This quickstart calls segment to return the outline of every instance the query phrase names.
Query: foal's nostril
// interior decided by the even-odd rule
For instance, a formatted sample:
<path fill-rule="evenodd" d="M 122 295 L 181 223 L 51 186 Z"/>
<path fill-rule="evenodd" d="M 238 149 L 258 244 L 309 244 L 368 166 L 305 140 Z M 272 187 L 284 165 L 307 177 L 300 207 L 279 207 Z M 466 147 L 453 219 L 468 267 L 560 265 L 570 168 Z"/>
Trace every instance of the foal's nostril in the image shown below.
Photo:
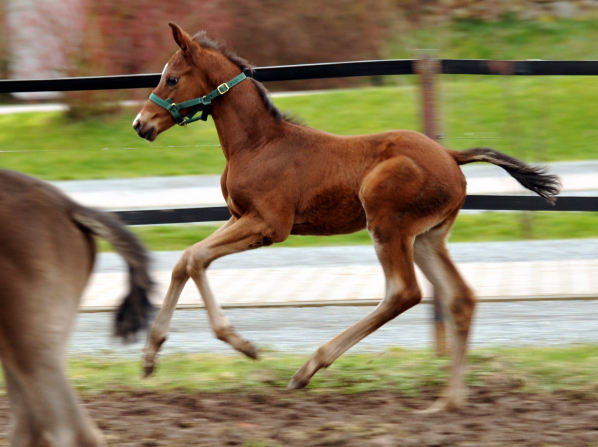
<path fill-rule="evenodd" d="M 141 113 L 139 113 L 133 121 L 132 126 L 138 136 L 144 139 L 151 141 L 155 140 L 157 133 L 156 129 L 152 123 L 151 120 L 147 120 L 147 116 L 144 116 L 144 122 L 141 121 Z"/>
<path fill-rule="evenodd" d="M 146 131 L 146 132 L 143 131 L 141 123 L 138 120 L 133 123 L 133 127 L 139 137 L 144 138 L 146 138 L 149 132 Z"/>
<path fill-rule="evenodd" d="M 139 123 L 133 126 L 138 136 L 144 139 L 151 141 L 155 140 L 156 132 L 155 128 L 153 126 L 143 125 Z"/>

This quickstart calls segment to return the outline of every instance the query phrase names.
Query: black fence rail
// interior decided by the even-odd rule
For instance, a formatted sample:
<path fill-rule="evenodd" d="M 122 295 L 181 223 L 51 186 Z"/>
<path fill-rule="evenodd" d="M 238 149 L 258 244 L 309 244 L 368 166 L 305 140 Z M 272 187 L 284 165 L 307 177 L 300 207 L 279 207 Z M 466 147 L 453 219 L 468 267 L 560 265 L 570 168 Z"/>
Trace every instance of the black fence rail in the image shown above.
<path fill-rule="evenodd" d="M 348 77 L 354 77 L 417 74 L 415 58 L 402 60 L 380 60 L 264 67 L 255 68 L 253 77 L 262 82 Z M 508 61 L 443 59 L 439 61 L 438 72 L 442 74 L 485 75 L 559 75 L 576 76 L 581 75 L 598 76 L 598 61 L 555 61 L 533 60 Z M 133 75 L 27 80 L 0 80 L 0 93 L 96 90 L 142 88 L 154 88 L 159 82 L 161 74 Z M 530 196 L 468 195 L 463 209 L 519 211 L 598 211 L 598 197 L 560 197 L 553 207 L 539 197 Z M 221 221 L 229 219 L 230 213 L 226 207 L 201 207 L 198 208 L 125 211 L 115 212 L 126 224 L 136 225 Z"/>
<path fill-rule="evenodd" d="M 416 74 L 414 59 L 402 59 L 400 60 L 382 60 L 262 67 L 255 68 L 254 78 L 262 82 L 351 77 Z M 598 61 L 555 61 L 535 60 L 513 61 L 444 59 L 439 61 L 441 74 L 488 75 L 575 75 L 598 75 Z M 161 74 L 152 74 L 46 79 L 28 80 L 0 80 L 0 93 L 95 90 L 145 88 L 154 88 L 159 82 Z"/>
<path fill-rule="evenodd" d="M 468 195 L 462 209 L 475 210 L 521 211 L 553 211 L 598 212 L 598 197 L 561 197 L 557 198 L 555 205 L 551 205 L 541 198 L 536 196 L 474 195 Z M 227 221 L 231 216 L 227 207 L 223 206 L 215 207 L 180 208 L 168 209 L 118 211 L 113 212 L 127 225 L 153 225 L 183 223 Z"/>

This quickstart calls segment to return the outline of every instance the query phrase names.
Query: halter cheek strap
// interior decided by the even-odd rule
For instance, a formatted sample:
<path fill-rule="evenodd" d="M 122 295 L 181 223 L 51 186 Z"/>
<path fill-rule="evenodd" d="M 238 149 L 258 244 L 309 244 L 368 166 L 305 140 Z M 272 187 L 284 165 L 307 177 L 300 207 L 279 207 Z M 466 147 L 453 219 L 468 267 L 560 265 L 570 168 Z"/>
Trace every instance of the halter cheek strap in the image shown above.
<path fill-rule="evenodd" d="M 221 84 L 214 90 L 208 94 L 202 97 L 193 99 L 176 104 L 170 98 L 163 100 L 152 92 L 149 99 L 170 112 L 178 125 L 185 126 L 189 123 L 201 120 L 206 121 L 211 111 L 211 101 L 219 96 L 223 95 L 246 78 L 245 73 L 242 73 L 226 83 Z M 191 108 L 185 117 L 180 116 L 180 110 Z M 203 113 L 198 117 L 194 117 L 200 110 Z"/>

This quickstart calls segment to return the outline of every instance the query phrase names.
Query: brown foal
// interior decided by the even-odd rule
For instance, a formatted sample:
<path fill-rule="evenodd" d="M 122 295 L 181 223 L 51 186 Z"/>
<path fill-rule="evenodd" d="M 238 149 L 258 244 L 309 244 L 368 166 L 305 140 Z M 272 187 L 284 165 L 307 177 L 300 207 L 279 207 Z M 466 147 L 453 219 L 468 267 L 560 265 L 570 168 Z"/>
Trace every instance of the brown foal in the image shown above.
<path fill-rule="evenodd" d="M 221 178 L 222 191 L 232 218 L 211 236 L 187 249 L 174 267 L 171 283 L 161 310 L 149 335 L 144 355 L 146 375 L 153 371 L 158 350 L 166 338 L 170 321 L 180 294 L 188 279 L 192 278 L 201 293 L 215 335 L 249 357 L 257 358 L 256 348 L 234 331 L 209 288 L 206 271 L 211 262 L 223 256 L 284 241 L 290 234 L 329 235 L 354 232 L 367 227 L 386 277 L 386 291 L 381 303 L 366 317 L 318 349 L 292 378 L 288 388 L 303 388 L 320 368 L 325 368 L 352 346 L 386 323 L 421 301 L 422 296 L 416 280 L 414 260 L 434 286 L 451 318 L 453 330 L 453 365 L 449 383 L 440 400 L 433 406 L 433 410 L 461 406 L 465 398 L 463 375 L 467 340 L 475 304 L 474 296 L 448 255 L 446 241 L 466 194 L 466 182 L 459 165 L 476 161 L 490 162 L 503 168 L 526 187 L 552 202 L 559 189 L 558 178 L 492 149 L 478 148 L 459 152 L 447 149 L 420 133 L 403 130 L 360 136 L 338 136 L 291 122 L 274 107 L 262 85 L 250 78 L 212 101 L 212 115 L 226 160 L 226 166 Z M 169 98 L 177 104 L 204 95 L 250 68 L 247 62 L 217 45 L 201 33 L 192 37 L 171 22 L 174 39 L 180 48 L 168 62 L 154 94 L 163 100 Z M 148 100 L 132 125 L 140 136 L 150 141 L 175 124 L 175 120 L 166 109 Z"/>

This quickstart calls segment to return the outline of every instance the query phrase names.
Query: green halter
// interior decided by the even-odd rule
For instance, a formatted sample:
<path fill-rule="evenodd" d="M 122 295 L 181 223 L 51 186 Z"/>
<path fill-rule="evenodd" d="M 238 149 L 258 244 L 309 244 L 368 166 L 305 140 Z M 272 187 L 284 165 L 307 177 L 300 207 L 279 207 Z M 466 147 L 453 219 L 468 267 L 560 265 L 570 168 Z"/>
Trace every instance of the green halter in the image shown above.
<path fill-rule="evenodd" d="M 246 78 L 245 72 L 237 76 L 228 82 L 220 85 L 214 90 L 208 94 L 202 97 L 193 99 L 176 104 L 170 98 L 163 100 L 152 92 L 149 99 L 170 112 L 177 123 L 182 126 L 185 126 L 189 123 L 201 120 L 206 121 L 211 109 L 211 101 L 217 97 L 223 95 Z M 180 116 L 180 110 L 191 108 L 185 117 Z M 202 112 L 201 116 L 193 118 L 201 110 Z"/>

